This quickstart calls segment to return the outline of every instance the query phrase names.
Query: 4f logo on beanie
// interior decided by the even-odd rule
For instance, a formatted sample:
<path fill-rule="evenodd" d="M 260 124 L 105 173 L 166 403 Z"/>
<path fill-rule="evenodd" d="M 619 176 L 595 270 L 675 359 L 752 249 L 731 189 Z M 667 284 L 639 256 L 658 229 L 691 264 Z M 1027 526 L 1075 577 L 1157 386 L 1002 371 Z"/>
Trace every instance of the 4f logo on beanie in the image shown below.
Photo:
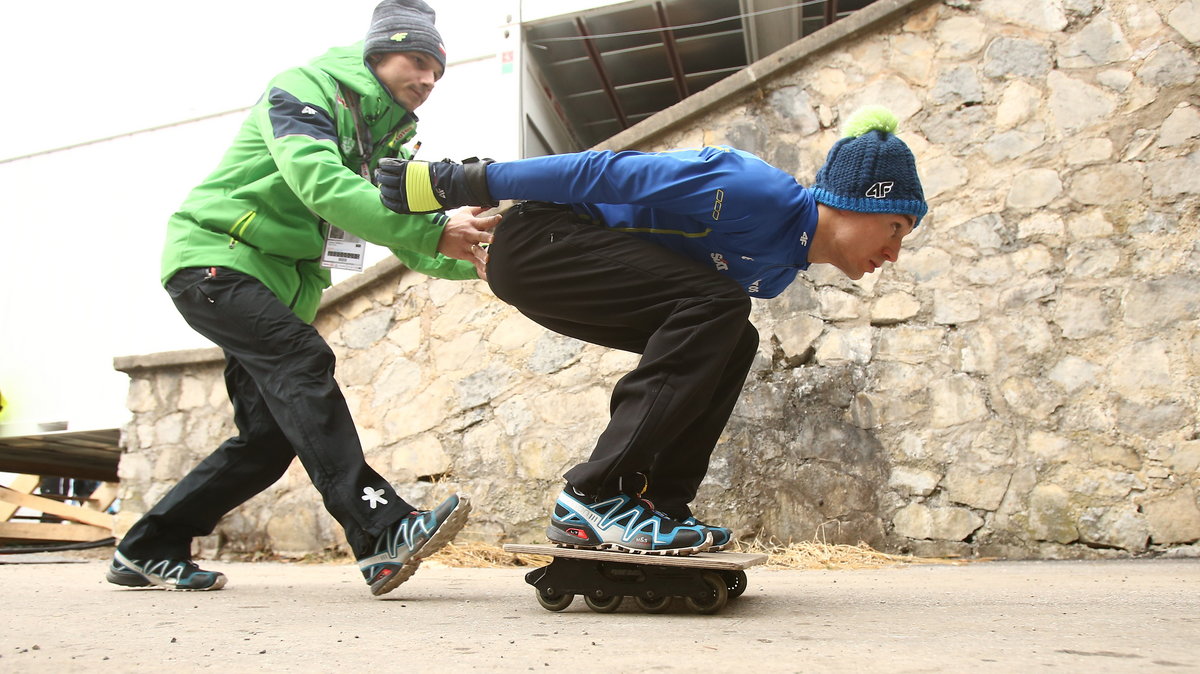
<path fill-rule="evenodd" d="M 874 184 L 866 191 L 865 196 L 878 199 L 884 199 L 892 190 L 894 186 L 894 181 L 882 181 Z"/>

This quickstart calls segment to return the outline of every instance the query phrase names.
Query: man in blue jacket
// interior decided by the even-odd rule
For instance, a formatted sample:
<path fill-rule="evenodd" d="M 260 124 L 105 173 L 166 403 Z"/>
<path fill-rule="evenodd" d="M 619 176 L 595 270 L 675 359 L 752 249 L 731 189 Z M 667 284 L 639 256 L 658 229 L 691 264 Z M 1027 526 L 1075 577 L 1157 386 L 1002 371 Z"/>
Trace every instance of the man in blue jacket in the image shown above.
<path fill-rule="evenodd" d="M 710 456 L 738 398 L 758 347 L 758 333 L 749 321 L 750 297 L 775 298 L 810 264 L 828 262 L 855 280 L 898 258 L 902 240 L 928 211 L 911 151 L 895 134 L 897 119 L 881 107 L 859 111 L 847 122 L 847 136 L 834 145 L 811 190 L 750 153 L 718 147 L 658 153 L 586 152 L 499 163 L 473 160 L 466 163 L 384 160 L 377 173 L 385 206 L 401 213 L 425 212 L 465 205 L 488 205 L 503 199 L 527 199 L 506 215 L 488 251 L 487 275 L 494 294 L 546 328 L 588 342 L 643 354 L 638 366 L 617 383 L 611 398 L 611 419 L 588 460 L 568 470 L 546 534 L 559 545 L 655 554 L 683 554 L 726 547 L 733 537 L 730 529 L 698 522 L 689 508 L 707 471 Z"/>

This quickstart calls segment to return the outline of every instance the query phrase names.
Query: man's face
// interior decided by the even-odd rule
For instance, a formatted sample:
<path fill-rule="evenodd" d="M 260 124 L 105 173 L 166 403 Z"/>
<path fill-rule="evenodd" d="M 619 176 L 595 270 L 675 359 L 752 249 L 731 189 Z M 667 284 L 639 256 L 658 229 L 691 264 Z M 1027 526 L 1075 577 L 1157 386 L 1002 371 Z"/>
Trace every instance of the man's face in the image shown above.
<path fill-rule="evenodd" d="M 911 215 L 863 213 L 848 211 L 839 211 L 844 220 L 839 230 L 837 246 L 838 254 L 832 262 L 851 279 L 857 280 L 881 267 L 884 262 L 896 262 L 899 256 L 903 239 L 913 231 L 914 219 Z"/>
<path fill-rule="evenodd" d="M 414 111 L 427 100 L 436 82 L 443 74 L 442 66 L 431 56 L 423 52 L 411 51 L 385 53 L 375 65 L 374 70 L 377 77 L 388 89 L 396 100 L 408 111 Z"/>

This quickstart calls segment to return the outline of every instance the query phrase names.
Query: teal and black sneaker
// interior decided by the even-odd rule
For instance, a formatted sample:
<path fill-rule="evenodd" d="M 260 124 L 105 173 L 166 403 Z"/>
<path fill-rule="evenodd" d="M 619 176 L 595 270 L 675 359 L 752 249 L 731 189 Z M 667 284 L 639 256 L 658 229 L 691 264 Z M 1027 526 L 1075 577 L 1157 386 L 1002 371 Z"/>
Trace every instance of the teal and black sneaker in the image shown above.
<path fill-rule="evenodd" d="M 729 528 L 716 526 L 703 523 L 693 516 L 689 516 L 680 522 L 685 525 L 699 527 L 709 532 L 712 536 L 713 545 L 705 551 L 714 552 L 724 550 L 732 543 L 733 537 L 733 531 Z"/>
<path fill-rule="evenodd" d="M 414 512 L 392 525 L 377 539 L 374 554 L 357 560 L 358 565 L 373 595 L 381 595 L 391 591 L 404 582 L 414 573 L 423 559 L 431 555 L 451 541 L 464 526 L 470 509 L 469 498 L 463 494 L 455 494 L 430 511 Z"/>
<path fill-rule="evenodd" d="M 712 544 L 712 536 L 701 527 L 684 525 L 655 510 L 652 503 L 637 496 L 621 493 L 608 497 L 585 496 L 568 486 L 558 496 L 546 534 L 552 542 L 565 547 L 603 549 L 640 554 L 667 555 L 689 555 L 706 549 Z"/>
<path fill-rule="evenodd" d="M 190 560 L 137 560 L 128 558 L 117 550 L 105 577 L 108 582 L 127 587 L 158 587 L 170 590 L 199 591 L 208 591 L 219 590 L 226 584 L 227 578 L 223 573 L 202 570 Z"/>

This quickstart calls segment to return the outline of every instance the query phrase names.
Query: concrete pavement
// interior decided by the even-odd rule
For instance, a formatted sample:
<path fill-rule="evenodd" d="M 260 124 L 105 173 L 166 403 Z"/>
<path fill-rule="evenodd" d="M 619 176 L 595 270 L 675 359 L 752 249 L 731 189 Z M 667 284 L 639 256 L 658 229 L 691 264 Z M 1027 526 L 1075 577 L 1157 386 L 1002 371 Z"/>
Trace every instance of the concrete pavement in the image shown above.
<path fill-rule="evenodd" d="M 665 615 L 646 615 L 629 602 L 613 615 L 593 614 L 579 599 L 563 613 L 550 613 L 539 606 L 520 569 L 460 569 L 425 564 L 412 579 L 385 598 L 371 598 L 357 571 L 350 566 L 267 563 L 205 563 L 229 575 L 229 585 L 220 592 L 196 593 L 120 589 L 103 581 L 105 562 L 70 560 L 52 556 L 0 555 L 0 578 L 5 614 L 0 633 L 0 672 L 147 672 L 151 671 L 300 672 L 622 671 L 873 672 L 1200 672 L 1200 559 L 1079 562 L 982 562 L 959 565 L 898 566 L 872 570 L 808 571 L 749 569 L 749 590 L 715 616 L 695 615 L 680 607 Z"/>

